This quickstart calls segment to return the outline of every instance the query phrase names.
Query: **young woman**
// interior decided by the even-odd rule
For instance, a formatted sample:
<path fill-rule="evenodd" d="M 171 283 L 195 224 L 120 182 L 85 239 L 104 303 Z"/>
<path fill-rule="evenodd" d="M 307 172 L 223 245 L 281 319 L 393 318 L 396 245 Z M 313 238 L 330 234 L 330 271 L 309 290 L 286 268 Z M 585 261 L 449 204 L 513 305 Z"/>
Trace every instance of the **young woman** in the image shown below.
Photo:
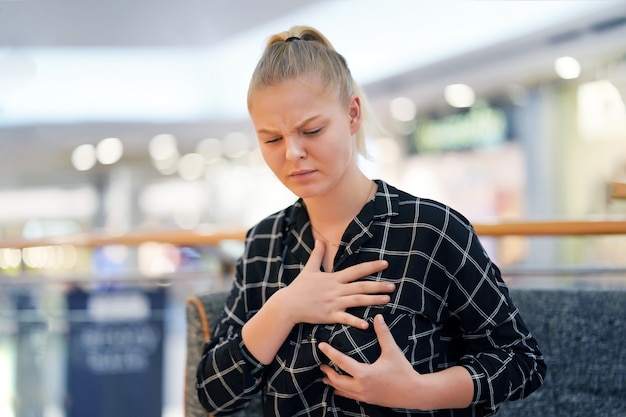
<path fill-rule="evenodd" d="M 357 156 L 364 148 L 364 124 L 368 116 L 366 99 L 352 78 L 344 59 L 318 30 L 299 26 L 271 37 L 251 79 L 247 103 L 264 159 L 278 179 L 299 198 L 293 205 L 266 218 L 248 231 L 244 253 L 237 265 L 236 279 L 222 315 L 198 367 L 197 385 L 200 402 L 214 415 L 227 414 L 244 406 L 255 393 L 262 389 L 264 416 L 413 416 L 483 416 L 495 413 L 502 402 L 525 397 L 542 385 L 546 367 L 537 345 L 512 302 L 498 269 L 486 254 L 469 222 L 461 214 L 440 203 L 410 195 L 380 180 L 372 181 L 358 168 Z"/>

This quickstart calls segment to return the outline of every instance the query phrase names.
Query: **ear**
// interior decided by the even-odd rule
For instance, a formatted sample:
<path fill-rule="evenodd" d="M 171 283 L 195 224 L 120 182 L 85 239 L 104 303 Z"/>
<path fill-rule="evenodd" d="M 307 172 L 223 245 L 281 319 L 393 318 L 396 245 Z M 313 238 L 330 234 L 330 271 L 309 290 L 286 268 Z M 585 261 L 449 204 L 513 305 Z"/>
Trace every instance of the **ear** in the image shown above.
<path fill-rule="evenodd" d="M 353 135 L 357 133 L 361 126 L 362 121 L 361 102 L 359 97 L 355 94 L 353 94 L 350 99 L 349 111 L 350 125 L 351 134 Z"/>

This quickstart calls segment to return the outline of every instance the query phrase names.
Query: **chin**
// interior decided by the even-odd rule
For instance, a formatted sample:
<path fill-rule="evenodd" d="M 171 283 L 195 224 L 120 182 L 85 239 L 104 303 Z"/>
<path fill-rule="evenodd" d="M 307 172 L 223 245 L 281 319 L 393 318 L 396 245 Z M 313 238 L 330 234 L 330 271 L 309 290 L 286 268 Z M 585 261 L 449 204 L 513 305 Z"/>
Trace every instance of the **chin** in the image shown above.
<path fill-rule="evenodd" d="M 313 187 L 304 185 L 296 186 L 290 185 L 292 186 L 287 186 L 287 189 L 298 197 L 304 199 L 314 197 L 320 193 Z"/>

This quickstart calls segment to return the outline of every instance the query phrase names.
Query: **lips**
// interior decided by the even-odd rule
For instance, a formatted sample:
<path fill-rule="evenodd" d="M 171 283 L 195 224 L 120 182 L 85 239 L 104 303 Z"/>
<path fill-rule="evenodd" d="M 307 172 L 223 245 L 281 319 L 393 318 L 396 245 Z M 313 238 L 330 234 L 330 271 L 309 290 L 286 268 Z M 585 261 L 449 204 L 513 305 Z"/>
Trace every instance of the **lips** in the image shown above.
<path fill-rule="evenodd" d="M 309 176 L 315 172 L 315 170 L 297 170 L 299 171 L 294 171 L 289 174 L 290 177 L 303 178 Z"/>

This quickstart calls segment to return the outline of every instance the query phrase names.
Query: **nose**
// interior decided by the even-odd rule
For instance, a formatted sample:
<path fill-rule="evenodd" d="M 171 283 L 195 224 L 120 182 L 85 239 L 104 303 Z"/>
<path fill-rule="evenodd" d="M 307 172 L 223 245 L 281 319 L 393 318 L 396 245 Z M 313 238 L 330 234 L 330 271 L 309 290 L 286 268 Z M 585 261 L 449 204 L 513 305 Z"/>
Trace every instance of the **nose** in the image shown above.
<path fill-rule="evenodd" d="M 302 140 L 297 137 L 292 136 L 285 139 L 286 144 L 285 155 L 286 159 L 292 161 L 306 157 L 306 152 L 303 145 Z"/>

